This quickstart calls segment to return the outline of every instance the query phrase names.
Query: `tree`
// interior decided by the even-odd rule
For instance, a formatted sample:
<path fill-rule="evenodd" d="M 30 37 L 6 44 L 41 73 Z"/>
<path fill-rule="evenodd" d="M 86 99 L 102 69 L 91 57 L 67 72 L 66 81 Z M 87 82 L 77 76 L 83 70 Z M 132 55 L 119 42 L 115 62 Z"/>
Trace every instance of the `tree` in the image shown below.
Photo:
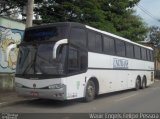
<path fill-rule="evenodd" d="M 155 49 L 154 53 L 154 56 L 157 61 L 160 62 L 160 48 L 159 50 L 160 46 L 160 27 L 156 26 L 152 26 L 151 28 L 150 26 L 149 32 L 148 39 L 149 37 L 149 42 L 153 44 L 154 46 L 154 51 Z"/>
<path fill-rule="evenodd" d="M 83 23 L 97 28 L 103 30 L 116 34 L 129 39 L 133 41 L 138 41 L 143 40 L 146 33 L 148 29 L 147 28 L 145 24 L 143 23 L 141 18 L 133 14 L 136 12 L 132 9 L 140 0 L 131 0 L 133 1 L 125 0 L 66 0 L 44 0 L 40 5 L 40 7 L 36 8 L 35 11 L 37 13 L 42 17 L 42 21 L 43 23 L 54 22 L 68 21 L 77 22 Z"/>
<path fill-rule="evenodd" d="M 125 0 L 103 0 L 102 7 L 102 8 L 106 13 L 106 21 L 108 21 L 113 24 L 114 28 L 116 29 L 114 33 L 121 36 L 129 39 L 133 41 L 139 41 L 144 39 L 145 35 L 148 30 L 147 26 L 144 24 L 141 18 L 133 14 L 136 12 L 132 9 L 140 0 L 131 0 L 133 1 Z"/>
<path fill-rule="evenodd" d="M 116 34 L 129 39 L 133 41 L 138 41 L 143 40 L 145 35 L 147 31 L 147 27 L 143 22 L 141 18 L 133 14 L 136 12 L 132 8 L 141 0 L 35 0 L 36 7 L 37 6 L 34 11 L 36 15 L 37 14 L 40 15 L 42 19 L 41 21 L 36 21 L 35 19 L 34 23 L 38 23 L 40 24 L 45 23 L 62 22 L 67 21 L 74 22 L 78 22 L 89 25 L 96 28 L 109 32 Z M 19 1 L 21 0 L 5 0 L 6 2 L 4 3 L 12 3 L 7 5 L 2 5 L 5 7 L 1 8 L 1 13 L 8 11 L 7 9 L 19 8 L 22 11 L 23 6 L 25 5 L 27 0 Z"/>
<path fill-rule="evenodd" d="M 9 16 L 13 14 L 15 14 L 15 12 L 18 13 L 22 13 L 23 6 L 25 5 L 27 0 L 21 0 L 23 1 L 19 0 L 1 0 L 0 3 L 0 15 L 3 16 Z"/>
<path fill-rule="evenodd" d="M 9 16 L 13 14 L 19 14 L 23 15 L 23 10 L 26 5 L 28 0 L 0 0 L 0 16 Z M 35 4 L 42 3 L 43 0 L 35 0 Z"/>
<path fill-rule="evenodd" d="M 150 42 L 154 44 L 155 45 L 160 45 L 160 27 L 154 26 L 152 26 L 151 28 L 150 26 L 149 35 Z"/>
<path fill-rule="evenodd" d="M 97 0 L 67 0 L 69 1 L 63 0 L 47 0 L 40 5 L 42 6 L 35 9 L 35 10 L 41 17 L 42 15 L 42 21 L 46 23 L 51 22 L 59 22 L 66 21 L 79 22 L 87 24 L 92 24 L 92 26 L 97 27 L 95 26 L 100 26 L 100 23 L 103 22 L 104 22 L 104 14 L 102 10 L 101 10 Z"/>

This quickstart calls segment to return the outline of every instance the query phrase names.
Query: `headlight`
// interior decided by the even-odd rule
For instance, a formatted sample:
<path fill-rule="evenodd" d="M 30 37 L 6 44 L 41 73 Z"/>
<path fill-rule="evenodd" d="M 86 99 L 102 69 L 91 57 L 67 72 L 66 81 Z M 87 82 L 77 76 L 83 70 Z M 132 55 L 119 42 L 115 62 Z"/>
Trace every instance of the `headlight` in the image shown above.
<path fill-rule="evenodd" d="M 64 87 L 64 84 L 56 84 L 48 86 L 49 89 L 59 89 Z"/>
<path fill-rule="evenodd" d="M 18 87 L 22 87 L 23 85 L 19 83 L 15 83 L 15 86 Z"/>

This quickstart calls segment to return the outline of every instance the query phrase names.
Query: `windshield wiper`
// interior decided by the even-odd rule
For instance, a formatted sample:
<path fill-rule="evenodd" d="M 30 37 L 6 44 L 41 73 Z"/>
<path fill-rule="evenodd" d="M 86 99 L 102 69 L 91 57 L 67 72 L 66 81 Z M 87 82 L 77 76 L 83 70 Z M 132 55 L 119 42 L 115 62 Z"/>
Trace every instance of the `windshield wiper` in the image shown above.
<path fill-rule="evenodd" d="M 21 74 L 25 75 L 28 70 L 32 68 L 30 67 L 33 67 L 34 63 L 35 65 L 37 50 L 36 52 L 36 47 L 35 50 L 33 61 L 32 59 L 31 61 L 26 67 L 23 73 Z M 35 73 L 35 69 L 34 67 L 34 71 Z"/>
<path fill-rule="evenodd" d="M 31 64 L 28 64 L 26 68 L 22 74 L 25 75 L 28 70 L 32 68 L 30 67 L 33 67 L 34 61 L 33 59 L 30 63 Z"/>

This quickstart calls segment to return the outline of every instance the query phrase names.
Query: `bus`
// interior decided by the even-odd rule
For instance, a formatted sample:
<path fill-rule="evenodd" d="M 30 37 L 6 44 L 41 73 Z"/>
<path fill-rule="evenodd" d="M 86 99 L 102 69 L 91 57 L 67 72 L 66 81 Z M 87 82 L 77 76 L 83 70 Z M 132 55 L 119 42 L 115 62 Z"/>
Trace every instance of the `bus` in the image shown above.
<path fill-rule="evenodd" d="M 23 41 L 18 45 L 19 51 L 16 70 L 15 78 L 15 82 L 16 92 L 21 96 L 28 96 L 40 98 L 44 99 L 65 100 L 69 100 L 73 99 L 82 98 L 88 102 L 94 100 L 96 96 L 101 94 L 124 90 L 131 89 L 143 89 L 150 85 L 154 83 L 154 73 L 153 50 L 152 48 L 144 46 L 122 37 L 85 25 L 79 23 L 71 22 L 59 22 L 57 23 L 37 26 L 26 28 Z"/>

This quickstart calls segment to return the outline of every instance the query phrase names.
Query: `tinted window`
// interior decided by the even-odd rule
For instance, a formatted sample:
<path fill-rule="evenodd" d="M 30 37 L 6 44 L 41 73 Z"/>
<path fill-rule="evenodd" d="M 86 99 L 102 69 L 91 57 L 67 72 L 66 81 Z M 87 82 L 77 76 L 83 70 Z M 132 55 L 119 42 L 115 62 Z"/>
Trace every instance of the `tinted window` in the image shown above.
<path fill-rule="evenodd" d="M 85 51 L 81 50 L 80 53 L 80 59 L 79 57 L 80 61 L 80 70 L 83 71 L 87 70 L 88 64 L 87 54 L 89 54 Z"/>
<path fill-rule="evenodd" d="M 77 45 L 80 45 L 78 44 L 85 46 L 86 46 L 86 33 L 84 29 L 76 28 L 71 28 L 71 34 L 70 38 L 71 42 Z"/>
<path fill-rule="evenodd" d="M 119 56 L 125 56 L 125 43 L 123 41 L 119 40 L 115 40 L 116 44 L 116 54 Z"/>
<path fill-rule="evenodd" d="M 24 40 L 24 41 L 29 42 L 38 41 L 51 40 L 55 41 L 66 38 L 67 36 L 67 32 L 68 34 L 67 29 L 68 31 L 67 27 L 54 26 L 54 27 L 38 28 L 33 29 L 29 29 L 25 31 Z"/>
<path fill-rule="evenodd" d="M 53 60 L 53 48 L 54 44 L 52 43 L 48 44 L 43 43 L 36 46 L 32 45 L 30 45 L 20 46 L 18 58 L 18 60 L 16 74 L 36 74 L 41 75 L 46 74 L 59 75 L 66 74 L 65 66 L 66 62 L 66 52 L 67 48 L 66 45 L 61 45 L 57 53 L 57 59 L 55 60 Z"/>
<path fill-rule="evenodd" d="M 96 33 L 96 38 L 95 49 L 96 51 L 101 52 L 102 50 L 102 40 L 101 35 L 97 34 Z"/>
<path fill-rule="evenodd" d="M 146 54 L 147 55 L 146 49 L 142 48 L 141 49 L 142 59 L 144 60 L 148 59 L 147 58 Z"/>
<path fill-rule="evenodd" d="M 101 35 L 100 35 L 95 32 L 90 32 L 92 31 L 88 32 L 88 46 L 89 50 L 99 52 L 103 51 L 102 50 L 102 39 Z"/>
<path fill-rule="evenodd" d="M 134 56 L 134 48 L 132 44 L 126 43 L 126 56 L 130 58 L 133 58 Z"/>
<path fill-rule="evenodd" d="M 96 44 L 95 40 L 96 42 L 95 34 L 92 32 L 88 32 L 88 46 L 89 50 L 94 51 L 95 51 L 95 42 Z"/>
<path fill-rule="evenodd" d="M 135 57 L 137 59 L 141 59 L 141 52 L 140 47 L 135 45 L 134 47 Z"/>
<path fill-rule="evenodd" d="M 78 56 L 78 52 L 75 48 L 69 47 L 69 52 L 68 63 L 68 67 L 69 73 L 71 73 L 79 70 Z"/>
<path fill-rule="evenodd" d="M 103 48 L 105 53 L 107 54 L 111 54 L 111 55 L 115 54 L 115 47 L 114 40 L 109 37 L 105 36 L 104 37 L 104 42 L 103 40 L 104 43 Z"/>
<path fill-rule="evenodd" d="M 151 59 L 150 52 L 151 51 L 147 50 L 147 60 L 150 61 Z"/>
<path fill-rule="evenodd" d="M 152 61 L 154 60 L 153 55 L 153 51 L 150 51 L 151 62 Z"/>

